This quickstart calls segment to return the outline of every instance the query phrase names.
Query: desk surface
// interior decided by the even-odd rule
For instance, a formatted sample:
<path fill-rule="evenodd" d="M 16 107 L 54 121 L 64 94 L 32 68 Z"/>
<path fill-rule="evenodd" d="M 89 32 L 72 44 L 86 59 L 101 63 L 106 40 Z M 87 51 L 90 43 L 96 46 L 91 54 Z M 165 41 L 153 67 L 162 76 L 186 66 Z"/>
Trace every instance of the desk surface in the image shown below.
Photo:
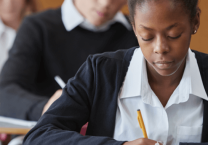
<path fill-rule="evenodd" d="M 17 125 L 9 123 L 1 122 L 0 120 L 0 133 L 13 134 L 19 134 L 24 135 L 28 133 L 31 128 L 19 125 Z"/>

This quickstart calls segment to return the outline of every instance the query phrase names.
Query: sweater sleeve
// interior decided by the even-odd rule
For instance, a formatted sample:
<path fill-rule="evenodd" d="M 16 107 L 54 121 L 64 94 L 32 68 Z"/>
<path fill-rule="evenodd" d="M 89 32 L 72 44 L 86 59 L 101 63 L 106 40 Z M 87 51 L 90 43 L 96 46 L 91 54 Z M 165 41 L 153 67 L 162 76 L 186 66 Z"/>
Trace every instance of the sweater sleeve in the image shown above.
<path fill-rule="evenodd" d="M 96 73 L 95 68 L 92 64 L 91 58 L 88 58 L 86 62 L 82 66 L 77 73 L 74 78 L 71 78 L 68 82 L 66 86 L 63 90 L 62 96 L 56 101 L 52 105 L 49 109 L 40 119 L 35 127 L 25 136 L 24 141 L 24 145 L 37 145 L 35 144 L 41 145 L 62 144 L 73 145 L 77 144 L 82 145 L 121 145 L 125 142 L 115 140 L 109 137 L 99 136 L 82 136 L 79 132 L 81 128 L 89 119 L 91 111 L 91 107 L 93 103 L 95 78 Z M 93 64 L 96 65 L 96 63 Z"/>
<path fill-rule="evenodd" d="M 41 59 L 41 50 L 42 46 L 41 30 L 36 24 L 32 16 L 27 18 L 25 18 L 17 34 L 16 38 L 12 47 L 9 53 L 9 57 L 2 70 L 0 77 L 0 115 L 10 117 L 28 120 L 33 120 L 35 121 L 39 119 L 41 115 L 44 105 L 48 102 L 48 97 L 36 95 L 32 93 L 31 89 L 36 82 L 37 72 L 38 72 Z"/>

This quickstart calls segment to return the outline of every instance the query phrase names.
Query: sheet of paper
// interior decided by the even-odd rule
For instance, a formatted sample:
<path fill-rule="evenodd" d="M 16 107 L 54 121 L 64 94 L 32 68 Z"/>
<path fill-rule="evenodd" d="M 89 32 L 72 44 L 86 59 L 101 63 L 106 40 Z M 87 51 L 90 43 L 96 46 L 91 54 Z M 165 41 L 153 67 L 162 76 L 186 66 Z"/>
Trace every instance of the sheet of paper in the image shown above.
<path fill-rule="evenodd" d="M 37 122 L 33 121 L 26 121 L 24 120 L 11 118 L 0 116 L 0 125 L 1 127 L 6 126 L 4 127 L 12 126 L 10 127 L 19 126 L 27 128 L 31 128 L 35 126 Z"/>
<path fill-rule="evenodd" d="M 208 145 L 208 143 L 180 143 L 180 145 Z"/>

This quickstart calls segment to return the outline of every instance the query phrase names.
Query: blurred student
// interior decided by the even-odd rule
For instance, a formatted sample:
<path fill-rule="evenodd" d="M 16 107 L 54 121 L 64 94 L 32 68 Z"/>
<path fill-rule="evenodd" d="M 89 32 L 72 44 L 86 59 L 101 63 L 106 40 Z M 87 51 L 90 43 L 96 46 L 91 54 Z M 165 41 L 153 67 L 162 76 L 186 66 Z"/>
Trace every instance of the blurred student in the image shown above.
<path fill-rule="evenodd" d="M 114 51 L 118 49 L 126 49 L 133 46 L 138 45 L 137 41 L 131 26 L 126 18 L 119 10 L 126 4 L 126 0 L 65 0 L 61 8 L 54 10 L 50 10 L 34 15 L 27 17 L 20 28 L 13 46 L 10 52 L 10 56 L 3 69 L 0 78 L 0 98 L 1 102 L 0 109 L 0 115 L 15 118 L 37 121 L 40 117 L 48 108 L 61 94 L 60 86 L 55 82 L 54 78 L 57 74 L 66 82 L 69 78 L 74 76 L 77 70 L 86 59 L 89 54 L 100 53 L 107 51 Z"/>
<path fill-rule="evenodd" d="M 12 46 L 14 40 L 16 35 L 16 31 L 17 31 L 21 22 L 24 17 L 25 16 L 31 13 L 37 12 L 36 11 L 36 5 L 34 0 L 0 0 L 0 72 L 5 62 L 8 57 L 8 52 Z M 0 134 L 0 140 L 2 141 L 6 140 L 7 137 L 6 134 Z"/>
<path fill-rule="evenodd" d="M 31 13 L 36 12 L 36 8 L 35 1 L 33 0 L 0 0 L 0 72 L 2 68 L 2 67 L 6 60 L 8 56 L 8 52 L 9 50 L 12 46 L 14 39 L 16 35 L 16 32 L 24 16 Z"/>

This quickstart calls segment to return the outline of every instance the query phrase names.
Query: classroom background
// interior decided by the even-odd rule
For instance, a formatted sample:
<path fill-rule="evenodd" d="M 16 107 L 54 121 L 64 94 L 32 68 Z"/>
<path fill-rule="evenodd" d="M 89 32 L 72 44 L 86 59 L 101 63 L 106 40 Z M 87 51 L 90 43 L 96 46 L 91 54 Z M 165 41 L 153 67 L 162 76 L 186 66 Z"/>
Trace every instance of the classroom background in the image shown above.
<path fill-rule="evenodd" d="M 201 23 L 198 32 L 194 35 L 193 35 L 190 48 L 198 51 L 203 52 L 208 54 L 208 0 L 199 0 L 199 6 L 201 10 Z M 43 11 L 47 9 L 52 9 L 57 8 L 61 6 L 64 0 L 36 0 L 37 4 L 38 13 L 39 12 Z M 128 11 L 127 4 L 124 8 L 123 6 L 122 12 L 127 15 L 128 15 Z"/>
<path fill-rule="evenodd" d="M 199 0 L 199 7 L 200 7 L 202 12 L 201 15 L 201 22 L 200 27 L 197 33 L 192 37 L 191 46 L 190 48 L 201 52 L 208 53 L 208 0 Z M 55 8 L 60 7 L 64 0 L 37 0 L 38 6 L 38 11 L 41 11 L 50 8 Z M 128 10 L 126 5 L 122 10 L 124 12 L 122 13 L 128 14 Z"/>

